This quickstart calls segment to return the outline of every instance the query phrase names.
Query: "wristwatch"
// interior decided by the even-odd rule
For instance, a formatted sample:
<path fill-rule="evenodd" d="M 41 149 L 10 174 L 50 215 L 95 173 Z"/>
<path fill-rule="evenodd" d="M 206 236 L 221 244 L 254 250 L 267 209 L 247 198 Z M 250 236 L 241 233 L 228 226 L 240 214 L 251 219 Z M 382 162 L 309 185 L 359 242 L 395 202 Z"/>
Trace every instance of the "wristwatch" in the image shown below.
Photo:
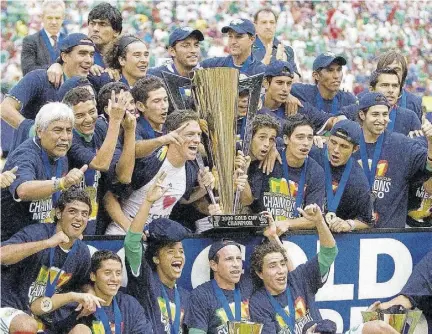
<path fill-rule="evenodd" d="M 41 310 L 45 313 L 47 313 L 51 311 L 53 307 L 52 299 L 49 297 L 43 297 L 41 300 L 41 305 L 40 303 Z"/>

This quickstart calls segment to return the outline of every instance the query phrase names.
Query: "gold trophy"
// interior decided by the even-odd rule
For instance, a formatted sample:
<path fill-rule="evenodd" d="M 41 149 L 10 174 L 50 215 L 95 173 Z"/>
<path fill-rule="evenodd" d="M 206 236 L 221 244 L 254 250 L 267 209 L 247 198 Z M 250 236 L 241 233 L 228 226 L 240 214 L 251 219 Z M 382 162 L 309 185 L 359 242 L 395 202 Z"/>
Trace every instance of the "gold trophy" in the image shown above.
<path fill-rule="evenodd" d="M 376 311 L 363 311 L 361 312 L 364 323 L 369 321 L 378 320 L 382 320 L 387 323 L 399 333 L 408 334 L 413 334 L 416 327 L 421 317 L 422 311 L 416 309 L 414 310 L 409 310 L 405 313 L 399 314 L 391 314 L 385 313 L 380 310 Z"/>
<path fill-rule="evenodd" d="M 263 324 L 245 321 L 228 321 L 228 333 L 231 334 L 259 334 L 261 333 L 263 328 Z"/>

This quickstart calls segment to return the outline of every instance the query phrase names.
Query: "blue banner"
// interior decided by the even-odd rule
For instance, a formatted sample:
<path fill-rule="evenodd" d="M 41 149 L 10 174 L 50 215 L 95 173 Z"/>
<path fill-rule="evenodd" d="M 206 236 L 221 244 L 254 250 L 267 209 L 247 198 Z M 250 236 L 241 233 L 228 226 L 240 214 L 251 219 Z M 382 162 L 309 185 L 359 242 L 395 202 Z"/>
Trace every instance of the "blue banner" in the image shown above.
<path fill-rule="evenodd" d="M 427 252 L 432 250 L 432 231 L 425 229 L 409 229 L 402 232 L 390 232 L 348 233 L 335 236 L 339 250 L 339 253 L 332 268 L 327 282 L 316 296 L 317 304 L 324 318 L 329 318 L 337 323 L 339 332 L 361 323 L 361 311 L 377 300 L 385 301 L 398 294 L 406 283 L 412 271 L 413 266 L 420 261 Z M 212 238 L 194 238 L 184 240 L 183 245 L 185 250 L 186 262 L 179 284 L 187 289 L 191 289 L 210 279 L 210 270 L 207 257 L 209 246 L 216 239 Z M 318 238 L 316 234 L 296 234 L 285 237 L 283 241 L 295 266 L 305 262 L 316 254 L 319 248 Z M 91 239 L 85 240 L 88 244 L 98 249 L 110 249 L 124 256 L 122 239 L 110 240 L 97 238 L 98 240 Z M 244 246 L 244 269 L 246 273 L 249 269 L 249 259 L 254 247 L 262 241 L 261 237 L 240 237 L 234 239 Z M 218 237 L 228 237 L 226 234 Z"/>

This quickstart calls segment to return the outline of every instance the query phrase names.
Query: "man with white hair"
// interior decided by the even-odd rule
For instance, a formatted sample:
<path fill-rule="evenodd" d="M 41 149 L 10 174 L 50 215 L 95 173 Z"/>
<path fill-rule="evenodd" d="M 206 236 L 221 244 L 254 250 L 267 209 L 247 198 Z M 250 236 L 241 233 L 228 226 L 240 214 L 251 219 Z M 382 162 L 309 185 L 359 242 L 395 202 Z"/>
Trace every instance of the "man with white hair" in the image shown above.
<path fill-rule="evenodd" d="M 25 37 L 23 41 L 21 57 L 21 64 L 23 75 L 26 75 L 27 73 L 36 69 L 42 69 L 56 61 L 60 54 L 57 45 L 59 41 L 63 39 L 66 36 L 60 32 L 65 16 L 65 3 L 61 0 L 45 0 L 42 5 L 42 18 L 43 28 L 34 34 Z"/>
<path fill-rule="evenodd" d="M 9 156 L 4 169 L 9 170 L 15 166 L 19 167 L 16 178 L 9 188 L 1 190 L 1 241 L 6 240 L 22 228 L 33 223 L 42 222 L 50 223 L 53 221 L 51 212 L 61 192 L 80 182 L 88 165 L 84 165 L 81 169 L 74 168 L 68 172 L 68 162 L 66 154 L 72 144 L 72 131 L 74 124 L 74 115 L 72 109 L 61 103 L 55 102 L 44 105 L 37 115 L 35 122 L 36 137 L 28 139 L 23 143 Z"/>

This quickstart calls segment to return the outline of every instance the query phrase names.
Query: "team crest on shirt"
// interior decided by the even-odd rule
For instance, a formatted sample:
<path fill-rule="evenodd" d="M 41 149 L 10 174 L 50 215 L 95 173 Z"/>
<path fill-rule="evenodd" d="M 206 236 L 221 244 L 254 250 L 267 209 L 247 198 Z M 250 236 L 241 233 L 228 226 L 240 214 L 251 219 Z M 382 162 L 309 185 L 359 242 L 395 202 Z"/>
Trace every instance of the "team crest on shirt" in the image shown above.
<path fill-rule="evenodd" d="M 227 323 L 229 320 L 227 315 L 223 307 L 221 307 L 215 311 L 216 316 L 220 319 L 220 321 L 221 325 L 217 328 L 216 333 L 219 334 L 227 334 L 228 332 L 228 327 Z M 249 301 L 247 300 L 242 300 L 241 305 L 241 316 L 242 320 L 250 321 L 249 308 Z M 229 306 L 233 315 L 235 314 L 235 302 L 230 302 Z"/>
<path fill-rule="evenodd" d="M 50 276 L 51 282 L 54 280 L 60 270 L 60 269 L 56 267 L 51 267 L 48 272 L 48 268 L 46 266 L 42 266 L 36 279 L 31 285 L 28 292 L 29 304 L 40 297 L 44 296 L 49 273 L 50 271 Z M 71 278 L 73 274 L 66 273 L 62 270 L 56 287 L 56 291 L 68 282 Z"/>
<path fill-rule="evenodd" d="M 161 321 L 164 327 L 164 329 L 166 334 L 170 334 L 172 332 L 171 331 L 167 307 L 166 303 L 164 298 L 160 297 L 158 297 L 158 303 L 160 311 L 161 317 Z M 174 319 L 176 314 L 176 308 L 175 303 L 169 301 L 169 305 L 172 318 Z M 181 308 L 180 319 L 180 324 L 182 324 L 183 323 L 184 315 L 184 310 L 185 309 Z M 182 326 L 180 325 L 180 329 L 178 334 L 182 334 L 183 332 L 182 330 Z"/>
<path fill-rule="evenodd" d="M 303 297 L 299 296 L 294 302 L 295 314 L 295 328 L 294 333 L 302 333 L 303 328 L 305 324 L 313 320 L 308 309 L 305 301 Z M 294 334 L 290 330 L 287 325 L 283 319 L 280 315 L 276 314 L 276 319 L 278 323 L 280 329 L 278 334 Z M 288 309 L 288 305 L 284 309 L 288 316 L 290 314 Z"/>
<path fill-rule="evenodd" d="M 283 220 L 287 218 L 294 218 L 293 211 L 294 213 L 295 202 L 298 191 L 298 184 L 290 179 L 288 183 L 284 178 L 269 178 L 269 192 L 265 192 L 263 195 L 263 203 L 267 210 L 270 211 L 276 220 Z M 306 184 L 304 190 L 306 192 Z"/>

